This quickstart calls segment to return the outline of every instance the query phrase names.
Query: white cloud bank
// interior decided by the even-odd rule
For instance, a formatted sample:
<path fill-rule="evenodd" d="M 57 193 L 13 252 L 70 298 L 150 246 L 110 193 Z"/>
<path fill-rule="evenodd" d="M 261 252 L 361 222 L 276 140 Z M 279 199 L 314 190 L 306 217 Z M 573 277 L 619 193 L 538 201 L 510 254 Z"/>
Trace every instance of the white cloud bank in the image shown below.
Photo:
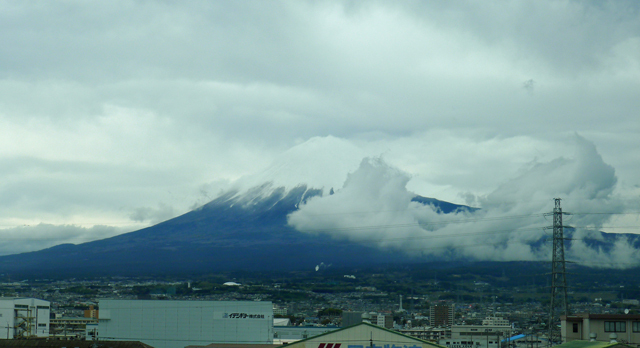
<path fill-rule="evenodd" d="M 313 198 L 289 216 L 289 224 L 301 232 L 310 233 L 325 233 L 336 237 L 403 251 L 411 254 L 470 258 L 477 260 L 549 260 L 551 243 L 538 243 L 551 235 L 543 228 L 553 223 L 542 215 L 553 210 L 553 198 L 562 198 L 566 212 L 587 213 L 623 213 L 629 209 L 628 202 L 612 194 L 617 182 L 614 169 L 605 163 L 593 144 L 577 134 L 574 138 L 575 152 L 571 158 L 560 157 L 547 162 L 532 162 L 523 168 L 518 175 L 504 183 L 487 195 L 467 197 L 468 201 L 481 209 L 474 212 L 462 211 L 444 215 L 410 200 L 415 194 L 407 190 L 407 185 L 411 179 L 410 175 L 390 166 L 380 158 L 368 158 L 363 160 L 359 168 L 349 175 L 343 186 L 332 195 Z M 572 215 L 570 225 L 577 226 L 572 247 L 567 249 L 567 258 L 603 267 L 628 267 L 640 264 L 640 250 L 634 249 L 621 238 L 606 252 L 597 248 L 590 248 L 582 238 L 602 238 L 596 233 L 610 220 L 611 215 L 600 214 Z"/>

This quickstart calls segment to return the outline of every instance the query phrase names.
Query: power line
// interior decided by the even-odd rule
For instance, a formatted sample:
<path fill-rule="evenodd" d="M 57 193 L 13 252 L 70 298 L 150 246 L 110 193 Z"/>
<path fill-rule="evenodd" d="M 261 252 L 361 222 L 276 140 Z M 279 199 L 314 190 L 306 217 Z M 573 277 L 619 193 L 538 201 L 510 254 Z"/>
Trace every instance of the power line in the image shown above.
<path fill-rule="evenodd" d="M 640 211 L 636 212 L 593 212 L 573 213 L 563 213 L 566 215 L 640 215 Z"/>

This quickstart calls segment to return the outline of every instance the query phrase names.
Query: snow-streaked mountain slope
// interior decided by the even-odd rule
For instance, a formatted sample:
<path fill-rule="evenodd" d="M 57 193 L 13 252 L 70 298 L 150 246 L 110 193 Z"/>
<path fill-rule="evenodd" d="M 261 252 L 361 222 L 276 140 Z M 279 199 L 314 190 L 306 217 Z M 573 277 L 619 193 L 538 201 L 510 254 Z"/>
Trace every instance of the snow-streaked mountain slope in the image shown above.
<path fill-rule="evenodd" d="M 262 186 L 266 183 L 270 183 L 274 189 L 283 187 L 287 190 L 302 185 L 312 188 L 329 190 L 333 187 L 337 189 L 343 185 L 349 174 L 357 169 L 362 159 L 371 155 L 367 153 L 349 141 L 331 136 L 325 137 L 314 137 L 305 142 L 291 148 L 278 156 L 270 166 L 261 172 L 242 178 L 236 182 L 233 188 L 241 193 Z"/>

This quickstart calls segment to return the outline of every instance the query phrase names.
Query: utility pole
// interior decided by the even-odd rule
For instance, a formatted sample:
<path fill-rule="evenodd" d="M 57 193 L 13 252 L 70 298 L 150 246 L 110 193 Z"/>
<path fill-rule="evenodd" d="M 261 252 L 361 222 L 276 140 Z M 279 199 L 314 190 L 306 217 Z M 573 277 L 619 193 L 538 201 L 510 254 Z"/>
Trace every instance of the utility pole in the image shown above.
<path fill-rule="evenodd" d="M 489 333 L 490 329 L 485 329 L 486 341 L 486 348 L 489 348 Z"/>
<path fill-rule="evenodd" d="M 99 347 L 98 342 L 98 337 L 95 327 L 93 330 L 93 336 L 92 340 L 93 342 L 91 347 L 93 348 L 97 348 Z"/>
<path fill-rule="evenodd" d="M 568 315 L 567 285 L 566 278 L 566 272 L 564 250 L 564 242 L 562 217 L 563 213 L 560 203 L 561 198 L 554 198 L 555 206 L 553 212 L 553 241 L 551 283 L 551 294 L 549 316 L 549 346 L 553 346 L 554 343 L 561 343 L 561 334 L 556 324 L 559 320 L 560 315 Z"/>

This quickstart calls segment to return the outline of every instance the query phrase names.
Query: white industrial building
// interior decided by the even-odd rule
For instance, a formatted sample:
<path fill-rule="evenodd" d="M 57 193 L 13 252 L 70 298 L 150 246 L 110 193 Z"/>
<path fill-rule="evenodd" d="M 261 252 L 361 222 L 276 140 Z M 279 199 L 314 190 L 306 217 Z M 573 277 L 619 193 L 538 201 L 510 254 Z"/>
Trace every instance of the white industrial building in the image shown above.
<path fill-rule="evenodd" d="M 99 313 L 98 335 L 100 340 L 140 341 L 156 348 L 181 348 L 191 345 L 207 345 L 213 343 L 257 344 L 271 344 L 273 340 L 273 308 L 271 302 L 245 301 L 180 301 L 150 300 L 99 300 Z"/>
<path fill-rule="evenodd" d="M 0 337 L 8 339 L 45 337 L 49 337 L 50 317 L 50 302 L 38 299 L 18 297 L 2 297 L 0 300 Z"/>
<path fill-rule="evenodd" d="M 453 325 L 451 328 L 451 334 L 449 338 L 441 338 L 438 344 L 451 348 L 501 348 L 501 340 L 511 337 L 513 329 L 508 320 L 500 317 L 489 317 L 483 320 L 483 325 Z"/>

